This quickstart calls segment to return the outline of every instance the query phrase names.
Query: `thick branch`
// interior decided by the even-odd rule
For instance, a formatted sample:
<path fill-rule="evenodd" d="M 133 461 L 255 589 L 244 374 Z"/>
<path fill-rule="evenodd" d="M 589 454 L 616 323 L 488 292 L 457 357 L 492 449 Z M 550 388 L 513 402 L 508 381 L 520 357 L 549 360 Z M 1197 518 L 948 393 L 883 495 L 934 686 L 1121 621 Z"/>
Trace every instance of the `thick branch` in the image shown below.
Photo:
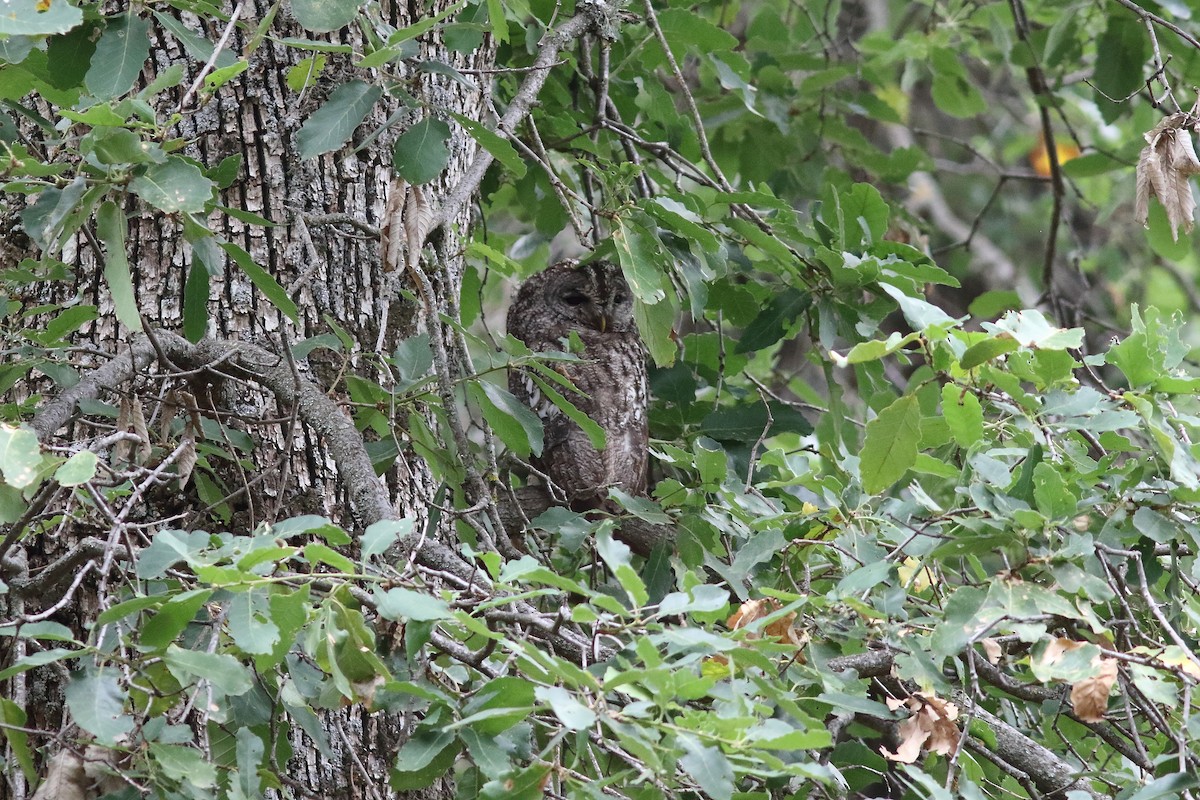
<path fill-rule="evenodd" d="M 111 390 L 131 380 L 137 372 L 146 368 L 154 359 L 156 354 L 148 339 L 144 336 L 138 336 L 128 350 L 85 376 L 77 383 L 46 404 L 36 415 L 31 424 L 39 440 L 44 442 L 69 421 L 79 403 L 85 400 L 95 400 L 105 391 Z"/>

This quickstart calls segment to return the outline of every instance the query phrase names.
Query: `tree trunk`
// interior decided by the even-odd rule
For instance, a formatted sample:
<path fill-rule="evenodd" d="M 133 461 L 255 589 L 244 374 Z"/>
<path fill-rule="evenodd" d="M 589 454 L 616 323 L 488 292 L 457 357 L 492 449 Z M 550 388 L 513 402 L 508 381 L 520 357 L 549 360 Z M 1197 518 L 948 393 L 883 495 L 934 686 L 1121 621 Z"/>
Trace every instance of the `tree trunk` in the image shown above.
<path fill-rule="evenodd" d="M 76 367 L 86 381 L 125 358 L 131 368 L 88 392 L 123 409 L 118 423 L 137 434 L 163 423 L 168 453 L 190 434 L 202 442 L 214 419 L 227 423 L 227 435 L 248 434 L 254 447 L 228 462 L 205 450 L 182 497 L 170 484 L 151 489 L 128 513 L 129 524 L 172 517 L 173 528 L 243 531 L 308 512 L 323 515 L 352 532 L 388 513 L 350 492 L 336 443 L 304 420 L 302 382 L 311 380 L 341 406 L 330 413 L 347 423 L 347 374 L 389 385 L 379 357 L 422 330 L 442 339 L 447 369 L 461 369 L 459 343 L 435 315 L 456 315 L 463 270 L 461 237 L 469 228 L 469 206 L 452 209 L 447 231 L 419 261 L 428 284 L 420 287 L 380 258 L 379 236 L 393 183 L 390 148 L 396 136 L 429 113 L 449 120 L 446 111 L 481 120 L 487 107 L 485 91 L 414 63 L 439 62 L 461 72 L 489 68 L 495 51 L 489 38 L 465 56 L 423 36 L 419 57 L 388 65 L 367 78 L 411 91 L 421 105 L 407 108 L 385 94 L 354 138 L 359 142 L 397 115 L 393 123 L 356 153 L 349 147 L 302 161 L 296 142 L 299 129 L 353 70 L 349 54 L 327 52 L 324 78 L 298 96 L 285 82 L 306 51 L 276 43 L 275 37 L 330 39 L 364 52 L 361 32 L 354 25 L 328 37 L 309 35 L 290 18 L 290 6 L 254 0 L 235 4 L 240 23 L 232 28 L 225 49 L 249 57 L 249 69 L 214 92 L 184 96 L 203 64 L 187 57 L 178 37 L 151 21 L 152 54 L 141 79 L 147 83 L 176 63 L 186 66 L 181 85 L 156 97 L 160 119 L 183 110 L 168 135 L 188 142 L 183 152 L 208 170 L 240 159 L 240 168 L 220 193 L 220 204 L 266 218 L 270 227 L 218 212 L 203 220 L 216 237 L 241 247 L 285 289 L 298 308 L 298 324 L 265 300 L 246 272 L 224 254 L 210 279 L 207 340 L 194 350 L 164 332 L 180 329 L 187 283 L 205 270 L 197 263 L 199 226 L 141 208 L 129 219 L 128 250 L 136 302 L 151 336 L 149 343 L 116 323 L 94 239 L 77 233 L 61 249 L 74 279 L 56 282 L 39 303 L 80 301 L 98 306 L 101 317 L 84 327 L 76 343 L 89 349 Z M 415 721 L 401 713 L 371 712 L 357 705 L 325 714 L 320 723 L 329 747 L 323 756 L 302 733 L 294 736 L 287 794 L 316 797 L 392 797 L 387 778 L 397 750 Z M 71 592 L 67 580 L 50 588 L 69 601 L 51 615 L 86 641 L 95 614 L 117 602 L 125 549 L 147 544 L 150 530 L 103 529 L 85 514 L 80 522 L 65 519 L 52 540 L 30 536 L 7 555 L 8 579 L 14 585 L 65 553 L 91 554 L 89 575 Z M 440 488 L 428 465 L 400 432 L 399 457 L 386 476 L 393 516 L 409 516 L 428 537 L 452 534 L 448 517 L 430 524 L 429 502 Z M 68 671 L 41 669 L 14 677 L 13 700 L 39 712 L 28 727 L 72 733 L 62 698 Z M 478 148 L 460 127 L 452 125 L 449 164 L 440 176 L 420 189 L 434 203 L 460 180 Z M 95 433 L 70 417 L 73 402 L 39 416 L 41 438 L 46 444 L 76 442 Z M 232 367 L 236 343 L 251 345 L 264 373 L 281 365 L 295 376 L 294 392 Z M 51 607 L 51 600 L 19 592 L 0 598 L 2 618 L 34 617 Z M 419 15 L 409 4 L 384 3 L 382 24 L 402 28 L 452 5 L 436 0 Z M 353 350 L 318 348 L 292 366 L 287 349 L 314 336 L 335 344 L 342 331 L 355 343 Z M 202 369 L 200 354 L 230 358 L 225 381 Z M 26 797 L 30 790 L 19 782 L 0 788 L 0 799 Z M 268 38 L 253 46 L 258 23 L 277 10 Z M 47 487 L 33 505 L 51 509 L 60 497 Z M 27 653 L 19 643 L 0 662 L 1 669 Z M 31 514 L 7 531 L 15 538 L 38 517 Z M 436 785 L 411 796 L 448 796 L 448 787 Z M 197 31 L 215 43 L 225 29 Z M 417 305 L 401 297 L 401 288 L 426 301 Z M 87 537 L 96 537 L 98 547 L 78 549 Z M 52 753 L 61 743 L 37 741 Z M 430 414 L 425 423 L 436 431 L 439 421 Z"/>

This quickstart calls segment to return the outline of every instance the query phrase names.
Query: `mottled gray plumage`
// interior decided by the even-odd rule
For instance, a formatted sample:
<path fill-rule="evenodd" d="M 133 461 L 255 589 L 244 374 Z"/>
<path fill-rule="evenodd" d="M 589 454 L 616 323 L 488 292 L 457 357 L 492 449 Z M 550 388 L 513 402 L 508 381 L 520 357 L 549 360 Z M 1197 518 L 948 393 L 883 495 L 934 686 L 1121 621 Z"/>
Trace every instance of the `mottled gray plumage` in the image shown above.
<path fill-rule="evenodd" d="M 543 395 L 524 369 L 509 370 L 509 390 L 537 413 L 545 428 L 544 453 L 533 463 L 559 487 L 577 510 L 603 507 L 609 487 L 618 487 L 630 494 L 643 494 L 646 490 L 648 441 L 646 352 L 633 319 L 633 298 L 618 266 L 603 262 L 579 266 L 573 261 L 553 265 L 521 285 L 507 315 L 507 331 L 537 352 L 569 352 L 566 342 L 573 331 L 584 345 L 578 362 L 554 362 L 552 366 L 572 382 L 580 393 L 563 392 L 573 404 L 599 424 L 606 436 L 605 448 L 598 453 L 583 430 Z"/>

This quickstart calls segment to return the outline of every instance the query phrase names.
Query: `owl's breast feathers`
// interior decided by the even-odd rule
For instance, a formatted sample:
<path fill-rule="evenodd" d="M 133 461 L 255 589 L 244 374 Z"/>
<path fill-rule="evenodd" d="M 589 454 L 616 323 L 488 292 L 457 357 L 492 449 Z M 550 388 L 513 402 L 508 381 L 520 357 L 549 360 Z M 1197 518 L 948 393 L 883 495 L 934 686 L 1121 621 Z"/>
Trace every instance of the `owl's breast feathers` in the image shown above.
<path fill-rule="evenodd" d="M 636 332 L 617 332 L 610 329 L 606 332 L 595 330 L 576 331 L 584 346 L 578 361 L 555 362 L 552 368 L 572 383 L 577 391 L 543 380 L 599 425 L 605 434 L 605 447 L 596 451 L 584 431 L 549 399 L 532 378 L 530 370 L 522 369 L 510 371 L 510 391 L 530 407 L 542 421 L 545 433 L 542 457 L 534 459 L 535 466 L 544 469 L 577 500 L 597 499 L 606 495 L 608 487 L 615 486 L 635 495 L 646 491 L 647 441 L 647 378 L 644 346 Z M 537 345 L 527 342 L 532 348 L 541 352 L 564 351 L 560 342 Z M 564 475 L 567 464 L 575 474 Z"/>

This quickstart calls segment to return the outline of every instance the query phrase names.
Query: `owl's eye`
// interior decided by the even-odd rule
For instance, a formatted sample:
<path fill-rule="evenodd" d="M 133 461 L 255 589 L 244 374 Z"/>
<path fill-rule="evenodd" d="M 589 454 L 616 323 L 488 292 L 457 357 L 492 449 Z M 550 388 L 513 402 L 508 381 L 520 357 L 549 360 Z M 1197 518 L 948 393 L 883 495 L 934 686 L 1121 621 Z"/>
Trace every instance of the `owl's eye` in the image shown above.
<path fill-rule="evenodd" d="M 568 305 L 575 306 L 579 306 L 585 304 L 589 299 L 586 295 L 577 291 L 567 292 L 563 297 L 563 299 Z"/>

